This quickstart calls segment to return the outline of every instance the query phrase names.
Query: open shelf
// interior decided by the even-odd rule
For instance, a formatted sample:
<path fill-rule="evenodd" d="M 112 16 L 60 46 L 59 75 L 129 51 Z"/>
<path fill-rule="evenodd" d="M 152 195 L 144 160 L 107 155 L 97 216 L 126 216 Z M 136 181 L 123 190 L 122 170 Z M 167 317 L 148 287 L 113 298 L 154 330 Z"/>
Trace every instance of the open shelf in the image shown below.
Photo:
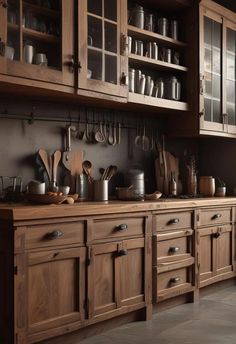
<path fill-rule="evenodd" d="M 170 63 L 165 62 L 163 61 L 157 60 L 150 58 L 134 54 L 129 54 L 129 61 L 133 63 L 131 64 L 138 67 L 142 66 L 147 67 L 151 67 L 152 69 L 163 70 L 178 71 L 187 72 L 188 70 L 188 68 L 186 67 Z"/>
<path fill-rule="evenodd" d="M 23 28 L 22 30 L 23 34 L 31 38 L 32 38 L 43 41 L 48 43 L 52 43 L 56 44 L 60 42 L 59 37 L 57 37 L 53 35 L 44 33 L 34 30 L 27 28 Z"/>
<path fill-rule="evenodd" d="M 168 109 L 184 111 L 188 111 L 188 104 L 185 102 L 171 100 L 162 98 L 158 98 L 149 96 L 143 95 L 136 93 L 129 92 L 128 99 L 128 103 L 133 103 L 145 105 L 156 107 L 164 108 Z"/>
<path fill-rule="evenodd" d="M 164 36 L 157 33 L 152 32 L 147 30 L 141 29 L 131 25 L 128 25 L 128 34 L 133 38 L 143 40 L 153 41 L 161 43 L 165 45 L 166 45 L 177 48 L 183 48 L 187 46 L 184 42 L 178 41 L 171 38 L 167 36 Z"/>

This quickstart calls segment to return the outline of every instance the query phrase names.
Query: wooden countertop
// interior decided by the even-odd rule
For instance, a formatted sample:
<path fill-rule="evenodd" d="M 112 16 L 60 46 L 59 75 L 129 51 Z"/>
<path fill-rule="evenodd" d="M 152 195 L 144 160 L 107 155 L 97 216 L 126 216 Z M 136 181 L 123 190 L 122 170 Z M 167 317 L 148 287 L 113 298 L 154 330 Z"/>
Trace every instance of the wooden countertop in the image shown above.
<path fill-rule="evenodd" d="M 55 205 L 33 205 L 29 203 L 19 204 L 14 204 L 0 203 L 0 219 L 9 219 L 15 221 L 25 221 L 29 220 L 61 218 L 82 216 L 127 213 L 157 211 L 187 208 L 206 207 L 219 206 L 219 207 L 232 205 L 236 205 L 236 197 L 227 197 L 221 198 L 213 197 L 211 198 L 179 199 L 160 199 L 156 201 L 120 201 L 98 202 L 78 202 L 72 205 L 67 204 Z"/>

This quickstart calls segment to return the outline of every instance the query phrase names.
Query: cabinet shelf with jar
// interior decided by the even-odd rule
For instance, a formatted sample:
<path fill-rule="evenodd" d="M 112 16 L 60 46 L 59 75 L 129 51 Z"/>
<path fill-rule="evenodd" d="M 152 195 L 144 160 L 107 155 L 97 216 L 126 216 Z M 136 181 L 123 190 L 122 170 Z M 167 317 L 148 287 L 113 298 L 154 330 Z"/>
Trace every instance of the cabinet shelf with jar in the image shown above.
<path fill-rule="evenodd" d="M 187 90 L 188 92 L 187 81 L 189 69 L 186 54 L 187 45 L 184 35 L 180 29 L 180 24 L 182 20 L 182 14 L 176 13 L 166 14 L 162 8 L 161 2 L 156 3 L 150 2 L 141 2 L 141 5 L 130 1 L 128 6 L 129 10 L 127 46 L 128 44 L 129 78 L 129 94 L 128 101 L 131 103 L 137 103 L 151 106 L 176 110 L 187 111 L 189 108 Z M 150 7 L 143 7 L 150 5 Z"/>

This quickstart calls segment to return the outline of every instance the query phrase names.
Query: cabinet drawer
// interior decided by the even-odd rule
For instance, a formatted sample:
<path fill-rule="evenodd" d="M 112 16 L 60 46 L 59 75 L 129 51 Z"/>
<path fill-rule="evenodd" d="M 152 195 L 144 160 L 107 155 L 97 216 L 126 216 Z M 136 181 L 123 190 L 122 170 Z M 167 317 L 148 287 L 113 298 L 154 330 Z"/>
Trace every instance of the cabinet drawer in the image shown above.
<path fill-rule="evenodd" d="M 176 229 L 191 228 L 192 226 L 192 213 L 191 211 L 185 212 L 178 212 L 174 213 L 158 214 L 156 216 L 156 231 L 169 230 Z"/>
<path fill-rule="evenodd" d="M 143 236 L 145 232 L 145 217 L 140 217 L 130 218 L 120 217 L 122 218 L 104 219 L 95 219 L 92 224 L 91 232 L 91 236 L 92 240 L 109 239 L 113 238 L 126 237 L 139 236 Z"/>
<path fill-rule="evenodd" d="M 84 222 L 74 222 L 72 223 L 66 223 L 43 225 L 39 225 L 27 227 L 25 237 L 25 247 L 26 249 L 46 247 L 51 247 L 59 245 L 65 245 L 80 244 L 84 243 Z"/>
<path fill-rule="evenodd" d="M 225 223 L 230 223 L 232 219 L 232 212 L 231 208 L 217 208 L 219 209 L 214 209 L 200 210 L 198 215 L 197 222 L 198 226 L 206 226 Z"/>
<path fill-rule="evenodd" d="M 162 300 L 182 294 L 186 293 L 193 290 L 192 277 L 193 270 L 192 266 L 188 266 L 190 267 L 186 267 L 163 273 L 157 275 L 157 273 L 154 268 L 154 276 L 156 276 L 156 281 L 154 280 L 153 296 L 154 302 L 162 301 Z"/>
<path fill-rule="evenodd" d="M 156 265 L 155 262 L 156 260 L 158 263 L 165 262 L 172 262 L 178 260 L 185 259 L 191 256 L 192 250 L 192 238 L 193 230 L 189 229 L 190 230 L 181 230 L 169 233 L 160 233 L 155 236 L 154 235 L 153 255 L 154 261 L 154 265 Z"/>

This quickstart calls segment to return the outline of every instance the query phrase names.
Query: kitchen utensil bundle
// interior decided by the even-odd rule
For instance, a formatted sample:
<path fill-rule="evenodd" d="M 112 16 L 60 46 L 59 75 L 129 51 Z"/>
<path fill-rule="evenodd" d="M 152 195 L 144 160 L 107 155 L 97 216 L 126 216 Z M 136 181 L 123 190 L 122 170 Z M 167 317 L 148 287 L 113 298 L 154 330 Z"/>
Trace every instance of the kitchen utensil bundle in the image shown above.
<path fill-rule="evenodd" d="M 116 174 L 117 170 L 117 166 L 113 165 L 108 166 L 106 169 L 103 169 L 103 174 L 102 172 L 101 180 L 106 180 L 110 181 L 111 178 Z"/>
<path fill-rule="evenodd" d="M 51 156 L 44 150 L 43 149 L 39 149 L 38 154 L 41 159 L 41 160 L 46 171 L 47 172 L 48 182 L 51 187 L 56 187 L 57 183 L 57 177 L 58 165 L 61 159 L 61 151 L 58 150 L 54 152 L 55 153 Z"/>

